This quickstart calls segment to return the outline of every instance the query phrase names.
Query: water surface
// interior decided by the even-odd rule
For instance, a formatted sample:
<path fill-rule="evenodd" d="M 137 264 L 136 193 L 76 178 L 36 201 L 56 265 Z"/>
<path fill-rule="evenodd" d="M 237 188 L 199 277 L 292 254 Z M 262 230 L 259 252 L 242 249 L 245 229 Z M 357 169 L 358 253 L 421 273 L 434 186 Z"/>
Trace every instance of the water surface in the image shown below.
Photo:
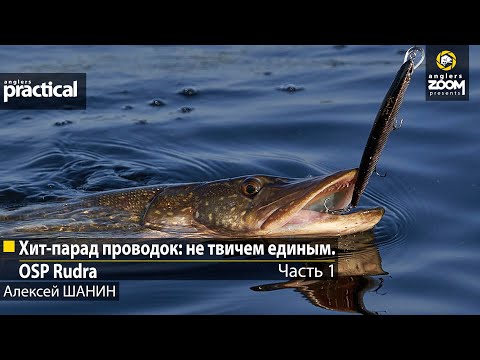
<path fill-rule="evenodd" d="M 376 112 L 409 46 L 249 46 L 0 46 L 0 72 L 86 72 L 88 91 L 86 111 L 0 111 L 0 204 L 3 209 L 46 203 L 64 197 L 75 197 L 99 191 L 155 184 L 201 181 L 259 173 L 290 177 L 316 176 L 358 166 Z M 123 281 L 120 302 L 73 303 L 67 302 L 0 302 L 0 312 L 6 314 L 340 314 L 364 312 L 395 314 L 480 314 L 480 259 L 478 203 L 480 199 L 478 162 L 480 129 L 476 124 L 478 112 L 480 47 L 473 45 L 470 49 L 470 102 L 425 102 L 424 65 L 415 72 L 400 113 L 404 120 L 403 128 L 391 136 L 379 163 L 379 172 L 389 174 L 386 178 L 373 177 L 361 202 L 362 207 L 383 206 L 387 212 L 375 231 L 366 255 L 382 269 L 377 275 L 345 277 L 337 284 L 284 284 L 261 292 L 257 287 L 272 284 L 271 280 L 163 281 Z M 325 309 L 321 300 L 342 297 L 349 289 L 356 292 L 362 306 Z"/>

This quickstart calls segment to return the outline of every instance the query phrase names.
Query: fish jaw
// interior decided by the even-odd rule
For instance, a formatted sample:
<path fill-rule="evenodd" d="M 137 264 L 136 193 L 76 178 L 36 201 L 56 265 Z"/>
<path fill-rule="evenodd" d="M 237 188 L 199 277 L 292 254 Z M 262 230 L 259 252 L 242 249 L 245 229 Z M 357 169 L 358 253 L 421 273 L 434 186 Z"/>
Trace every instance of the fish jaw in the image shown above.
<path fill-rule="evenodd" d="M 295 192 L 296 197 L 293 201 L 289 196 L 289 202 L 279 206 L 268 215 L 257 233 L 258 235 L 281 236 L 313 235 L 324 236 L 342 236 L 370 230 L 380 221 L 384 214 L 384 208 L 376 208 L 347 213 L 341 212 L 350 204 L 358 172 L 356 168 L 338 172 L 324 178 L 313 178 L 302 181 L 297 184 L 299 191 Z"/>
<path fill-rule="evenodd" d="M 332 214 L 307 210 L 300 210 L 295 216 L 294 221 L 289 222 L 279 228 L 263 231 L 262 230 L 261 235 L 278 236 L 292 236 L 307 235 L 330 236 L 340 236 L 349 235 L 370 230 L 380 221 L 384 214 L 384 208 L 374 208 L 346 214 Z"/>

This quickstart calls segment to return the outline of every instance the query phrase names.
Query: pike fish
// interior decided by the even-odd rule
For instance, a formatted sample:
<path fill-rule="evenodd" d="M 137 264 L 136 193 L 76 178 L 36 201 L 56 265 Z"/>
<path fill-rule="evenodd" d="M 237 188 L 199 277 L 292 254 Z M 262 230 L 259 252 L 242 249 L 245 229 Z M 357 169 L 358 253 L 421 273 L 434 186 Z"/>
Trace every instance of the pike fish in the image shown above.
<path fill-rule="evenodd" d="M 112 231 L 125 232 L 151 232 L 147 237 L 201 237 L 216 238 L 322 236 L 327 237 L 348 235 L 370 230 L 380 221 L 384 213 L 383 207 L 345 213 L 357 205 L 376 166 L 389 135 L 394 128 L 394 123 L 415 67 L 411 58 L 402 65 L 386 95 L 375 120 L 358 169 L 344 170 L 325 177 L 313 177 L 305 179 L 293 179 L 262 175 L 253 175 L 207 182 L 151 186 L 103 192 L 74 201 L 13 211 L 0 212 L 0 235 L 24 233 L 67 232 L 97 232 L 106 231 L 112 237 Z"/>
<path fill-rule="evenodd" d="M 0 235 L 9 231 L 15 233 L 75 232 L 126 231 L 144 232 L 148 230 L 157 237 L 205 237 L 212 238 L 267 237 L 285 237 L 311 235 L 328 237 L 347 235 L 372 229 L 384 215 L 384 208 L 373 208 L 345 214 L 337 214 L 331 210 L 344 209 L 351 201 L 358 169 L 343 170 L 324 177 L 314 177 L 303 179 L 294 179 L 262 175 L 246 176 L 207 182 L 151 186 L 102 192 L 71 201 L 0 213 Z"/>

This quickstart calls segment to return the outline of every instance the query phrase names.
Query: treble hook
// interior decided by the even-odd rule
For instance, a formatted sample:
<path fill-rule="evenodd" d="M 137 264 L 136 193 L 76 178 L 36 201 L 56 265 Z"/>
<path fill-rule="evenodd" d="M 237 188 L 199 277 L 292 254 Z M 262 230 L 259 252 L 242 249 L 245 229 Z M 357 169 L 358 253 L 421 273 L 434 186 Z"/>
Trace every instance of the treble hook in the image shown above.
<path fill-rule="evenodd" d="M 352 207 L 351 204 L 349 204 L 343 208 L 341 209 L 332 210 L 327 207 L 326 203 L 328 199 L 327 197 L 324 201 L 324 204 L 323 204 L 325 208 L 327 213 L 332 214 L 342 214 L 351 210 Z"/>
<path fill-rule="evenodd" d="M 398 125 L 398 121 L 396 118 L 393 126 L 393 129 L 394 131 L 400 129 L 402 127 L 404 119 L 402 118 L 399 123 Z"/>
<path fill-rule="evenodd" d="M 384 173 L 386 174 L 382 174 L 384 175 L 378 173 L 377 170 L 377 168 L 375 167 L 373 172 L 378 176 L 382 178 L 386 177 L 387 176 L 387 172 Z"/>
<path fill-rule="evenodd" d="M 327 207 L 326 202 L 328 199 L 329 198 L 325 198 L 324 203 L 325 204 L 323 204 L 325 208 L 327 213 L 331 213 L 332 210 L 331 210 Z"/>

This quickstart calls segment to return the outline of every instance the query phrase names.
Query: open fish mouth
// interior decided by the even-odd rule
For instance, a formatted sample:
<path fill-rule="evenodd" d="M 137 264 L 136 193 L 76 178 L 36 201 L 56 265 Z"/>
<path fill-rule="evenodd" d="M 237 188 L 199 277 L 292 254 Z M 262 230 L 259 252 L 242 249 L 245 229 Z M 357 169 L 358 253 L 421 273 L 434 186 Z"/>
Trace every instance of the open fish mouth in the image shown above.
<path fill-rule="evenodd" d="M 384 208 L 376 208 L 347 213 L 342 213 L 343 209 L 347 208 L 351 201 L 358 170 L 352 169 L 339 172 L 323 178 L 314 178 L 303 180 L 289 184 L 287 194 L 278 203 L 282 204 L 271 211 L 261 226 L 262 231 L 272 234 L 288 235 L 309 234 L 345 235 L 368 230 L 374 227 L 380 220 L 384 213 Z"/>

